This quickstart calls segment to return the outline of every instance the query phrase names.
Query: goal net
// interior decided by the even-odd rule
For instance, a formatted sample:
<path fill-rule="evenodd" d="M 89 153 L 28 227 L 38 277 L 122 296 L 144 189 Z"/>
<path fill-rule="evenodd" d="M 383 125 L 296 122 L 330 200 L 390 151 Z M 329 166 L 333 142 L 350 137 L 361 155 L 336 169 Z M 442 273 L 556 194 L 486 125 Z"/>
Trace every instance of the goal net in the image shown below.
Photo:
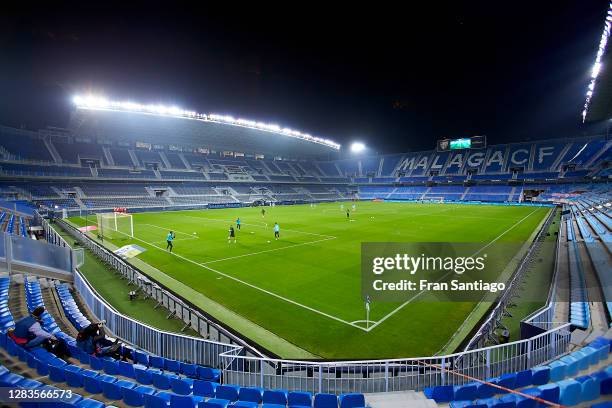
<path fill-rule="evenodd" d="M 444 197 L 440 196 L 428 196 L 423 200 L 429 202 L 442 203 L 444 202 Z"/>
<path fill-rule="evenodd" d="M 131 214 L 115 212 L 111 213 L 97 213 L 97 226 L 99 235 L 106 238 L 133 238 L 133 219 Z"/>

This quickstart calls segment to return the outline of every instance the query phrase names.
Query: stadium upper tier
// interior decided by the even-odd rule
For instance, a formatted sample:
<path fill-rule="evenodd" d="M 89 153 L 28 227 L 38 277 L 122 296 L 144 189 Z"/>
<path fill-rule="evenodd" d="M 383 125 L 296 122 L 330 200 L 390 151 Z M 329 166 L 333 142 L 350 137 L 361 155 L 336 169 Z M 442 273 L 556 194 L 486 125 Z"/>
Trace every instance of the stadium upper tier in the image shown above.
<path fill-rule="evenodd" d="M 136 137 L 118 140 L 119 130 L 134 129 L 135 134 L 145 134 L 125 123 L 114 129 L 115 121 L 105 121 L 109 126 L 104 133 L 85 137 L 83 133 L 48 131 L 34 132 L 0 126 L 0 178 L 38 178 L 100 180 L 143 180 L 278 183 L 385 184 L 401 183 L 408 184 L 482 182 L 538 182 L 554 180 L 580 181 L 609 178 L 612 141 L 597 137 L 556 140 L 490 146 L 486 149 L 445 152 L 427 151 L 337 160 L 283 159 L 283 142 L 275 143 L 279 150 L 271 156 L 245 153 L 251 145 L 239 135 L 253 130 L 239 128 L 231 130 L 235 143 L 243 143 L 240 154 L 236 154 L 236 145 L 231 154 L 221 145 L 202 150 L 180 143 L 185 140 L 170 131 L 160 123 L 174 118 L 156 117 L 152 121 L 160 121 L 159 128 L 141 141 L 125 142 Z M 78 129 L 87 128 L 86 121 Z"/>

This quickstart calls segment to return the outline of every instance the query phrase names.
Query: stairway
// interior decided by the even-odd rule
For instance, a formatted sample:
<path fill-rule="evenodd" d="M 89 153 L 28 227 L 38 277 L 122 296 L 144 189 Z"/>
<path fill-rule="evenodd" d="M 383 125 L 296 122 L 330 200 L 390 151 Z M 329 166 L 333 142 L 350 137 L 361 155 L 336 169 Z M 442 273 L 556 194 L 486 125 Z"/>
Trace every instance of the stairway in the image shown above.
<path fill-rule="evenodd" d="M 60 164 L 62 163 L 62 159 L 55 147 L 51 142 L 51 141 L 45 138 L 44 141 L 43 139 L 45 145 L 56 163 Z"/>
<path fill-rule="evenodd" d="M 114 158 L 113 158 L 109 148 L 105 146 L 102 149 L 106 160 L 109 166 L 115 166 Z"/>

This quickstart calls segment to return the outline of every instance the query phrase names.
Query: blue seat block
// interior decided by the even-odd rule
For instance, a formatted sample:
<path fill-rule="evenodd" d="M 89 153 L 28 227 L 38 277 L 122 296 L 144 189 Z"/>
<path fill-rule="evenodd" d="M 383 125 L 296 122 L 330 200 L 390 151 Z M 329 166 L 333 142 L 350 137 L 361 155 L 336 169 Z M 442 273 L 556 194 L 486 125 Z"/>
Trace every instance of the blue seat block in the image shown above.
<path fill-rule="evenodd" d="M 575 380 L 580 383 L 581 387 L 581 397 L 582 401 L 591 401 L 599 398 L 600 394 L 600 381 L 588 375 L 586 376 L 577 377 Z"/>
<path fill-rule="evenodd" d="M 172 394 L 170 401 L 170 408 L 193 408 L 195 407 L 205 399 L 200 396 L 195 396 L 193 395 L 189 396 Z"/>
<path fill-rule="evenodd" d="M 121 400 L 123 397 L 123 389 L 131 389 L 136 387 L 135 383 L 129 381 L 121 380 L 115 382 L 103 381 L 102 380 L 103 395 L 110 400 Z"/>
<path fill-rule="evenodd" d="M 479 383 L 477 386 L 477 395 L 479 399 L 486 399 L 491 397 L 501 390 L 498 389 L 488 384 L 484 383 Z"/>
<path fill-rule="evenodd" d="M 119 374 L 119 362 L 118 362 L 114 360 L 110 360 L 104 359 L 103 361 L 102 359 L 103 365 L 103 369 L 106 374 L 111 375 L 115 375 Z"/>
<path fill-rule="evenodd" d="M 170 359 L 165 359 L 165 370 L 171 371 L 177 373 L 181 372 L 180 371 L 180 364 L 178 361 Z"/>
<path fill-rule="evenodd" d="M 125 404 L 130 406 L 137 407 L 144 405 L 144 395 L 147 394 L 151 395 L 156 393 L 154 388 L 149 387 L 141 385 L 133 388 L 122 387 L 123 395 L 123 400 Z"/>
<path fill-rule="evenodd" d="M 550 380 L 550 367 L 546 366 L 538 366 L 540 367 L 535 367 L 531 369 L 532 373 L 532 385 L 542 385 L 548 383 Z"/>
<path fill-rule="evenodd" d="M 267 403 L 263 403 L 261 407 L 262 408 L 286 408 L 286 404 L 277 404 Z"/>
<path fill-rule="evenodd" d="M 219 384 L 213 382 L 201 380 L 194 380 L 193 385 L 193 394 L 195 395 L 207 397 L 211 398 L 215 397 L 216 393 L 216 389 Z"/>
<path fill-rule="evenodd" d="M 168 390 L 172 388 L 171 381 L 173 378 L 177 378 L 179 377 L 173 374 L 169 374 L 158 372 L 160 373 L 152 373 L 153 386 L 159 389 Z"/>
<path fill-rule="evenodd" d="M 565 363 L 557 360 L 558 361 L 554 361 L 549 364 L 550 370 L 550 381 L 552 382 L 556 382 L 561 380 L 565 378 L 566 374 L 566 371 L 567 367 Z"/>
<path fill-rule="evenodd" d="M 103 392 L 103 381 L 110 382 L 116 382 L 116 377 L 107 375 L 102 375 L 95 377 L 91 377 L 87 376 L 83 377 L 83 388 L 88 392 L 92 394 L 98 394 Z"/>
<path fill-rule="evenodd" d="M 188 377 L 194 377 L 194 378 L 198 376 L 197 371 L 197 365 L 188 363 L 181 362 L 180 365 L 180 372 L 184 375 Z"/>
<path fill-rule="evenodd" d="M 478 387 L 477 383 L 469 383 L 462 385 L 454 386 L 454 395 L 453 399 L 457 401 L 461 401 L 472 400 L 477 399 L 477 393 Z"/>
<path fill-rule="evenodd" d="M 93 399 L 85 398 L 76 403 L 76 407 L 81 408 L 104 408 L 105 404 L 99 401 Z"/>
<path fill-rule="evenodd" d="M 153 356 L 149 356 L 149 363 L 151 367 L 160 369 L 161 370 L 165 369 L 165 360 L 163 357 Z"/>
<path fill-rule="evenodd" d="M 230 405 L 230 401 L 222 399 L 217 398 L 213 398 L 203 402 L 205 401 L 203 401 L 198 404 L 198 408 L 226 408 Z"/>
<path fill-rule="evenodd" d="M 32 389 L 40 387 L 43 385 L 41 382 L 31 379 L 27 378 L 22 379 L 24 380 L 19 381 L 16 385 L 20 388 L 25 388 Z"/>
<path fill-rule="evenodd" d="M 358 408 L 365 407 L 365 398 L 363 394 L 359 393 L 348 393 L 346 394 L 340 394 L 338 398 L 340 408 Z"/>
<path fill-rule="evenodd" d="M 215 393 L 216 398 L 230 401 L 231 402 L 238 400 L 238 394 L 240 387 L 235 385 L 219 385 L 216 389 L 216 395 Z"/>
<path fill-rule="evenodd" d="M 259 404 L 249 401 L 241 401 L 239 400 L 231 405 L 231 407 L 242 408 L 258 408 Z"/>
<path fill-rule="evenodd" d="M 505 388 L 512 389 L 516 388 L 516 377 L 517 377 L 516 373 L 509 373 L 498 377 L 495 383 L 497 385 Z M 497 393 L 505 393 L 505 391 L 497 389 Z"/>
<path fill-rule="evenodd" d="M 143 396 L 144 400 L 144 404 L 145 408 L 168 408 L 170 399 L 170 394 L 163 392 L 156 394 L 146 394 Z"/>
<path fill-rule="evenodd" d="M 220 381 L 221 371 L 217 369 L 214 369 L 210 367 L 198 366 L 197 369 L 197 375 L 200 379 L 214 382 L 218 382 Z"/>
<path fill-rule="evenodd" d="M 591 405 L 591 408 L 612 408 L 612 401 L 606 401 L 602 402 Z"/>
<path fill-rule="evenodd" d="M 152 375 L 154 373 L 159 373 L 159 371 L 155 369 L 149 369 L 142 366 L 134 365 L 135 378 L 138 383 L 145 385 L 149 385 L 153 384 Z"/>
<path fill-rule="evenodd" d="M 327 393 L 316 393 L 314 399 L 314 408 L 337 408 L 338 404 L 338 400 L 336 395 Z"/>
<path fill-rule="evenodd" d="M 240 402 L 241 401 L 253 402 L 257 404 L 261 403 L 263 399 L 263 389 L 255 387 L 241 387 L 239 390 L 238 398 Z"/>
<path fill-rule="evenodd" d="M 288 392 L 285 390 L 264 390 L 262 402 L 265 404 L 272 404 L 283 405 L 283 406 L 287 405 L 288 396 Z"/>
<path fill-rule="evenodd" d="M 538 388 L 540 392 L 540 398 L 544 399 L 550 402 L 559 403 L 560 391 L 558 384 L 550 383 L 552 384 L 547 384 L 539 386 Z"/>
<path fill-rule="evenodd" d="M 577 375 L 579 370 L 579 361 L 575 356 L 571 355 L 568 355 L 561 358 L 560 361 L 566 364 L 566 368 L 565 375 L 567 377 L 573 377 Z"/>
<path fill-rule="evenodd" d="M 118 374 L 129 378 L 136 379 L 135 368 L 145 368 L 144 366 L 133 364 L 123 361 L 119 361 L 118 364 Z"/>
<path fill-rule="evenodd" d="M 134 350 L 133 352 L 133 356 L 136 362 L 145 366 L 149 366 L 149 358 L 148 354 L 138 351 Z"/>
<path fill-rule="evenodd" d="M 516 373 L 515 389 L 516 388 L 521 388 L 532 385 L 532 370 L 524 370 Z"/>
<path fill-rule="evenodd" d="M 308 406 L 308 407 L 312 406 L 312 394 L 309 392 L 288 392 L 288 405 L 291 406 Z"/>
<path fill-rule="evenodd" d="M 537 408 L 538 403 L 536 400 L 519 395 L 511 394 L 507 394 L 498 399 L 502 403 L 512 403 L 518 408 Z"/>
<path fill-rule="evenodd" d="M 4 374 L 0 377 L 0 386 L 8 387 L 13 386 L 14 386 L 20 381 L 24 379 L 24 377 L 20 375 L 13 373 L 9 372 Z"/>
<path fill-rule="evenodd" d="M 559 402 L 563 405 L 570 406 L 575 405 L 581 402 L 581 398 L 582 388 L 580 383 L 572 379 L 569 379 L 558 382 L 560 394 Z"/>
<path fill-rule="evenodd" d="M 449 405 L 452 408 L 487 408 L 486 404 L 479 403 L 466 400 L 463 400 L 459 401 L 451 401 Z"/>
<path fill-rule="evenodd" d="M 192 393 L 193 389 L 193 384 L 194 380 L 187 378 L 172 378 L 171 383 L 172 391 L 177 394 L 182 395 L 188 395 Z"/>
<path fill-rule="evenodd" d="M 433 387 L 428 387 L 423 390 L 428 399 L 434 399 L 437 403 L 445 402 L 449 402 L 453 400 L 454 396 L 454 390 L 453 386 L 437 386 Z M 288 404 L 293 405 L 291 402 Z"/>
<path fill-rule="evenodd" d="M 101 371 L 105 368 L 104 367 L 103 359 L 94 356 L 90 356 L 89 359 L 89 363 L 92 369 L 97 371 Z"/>

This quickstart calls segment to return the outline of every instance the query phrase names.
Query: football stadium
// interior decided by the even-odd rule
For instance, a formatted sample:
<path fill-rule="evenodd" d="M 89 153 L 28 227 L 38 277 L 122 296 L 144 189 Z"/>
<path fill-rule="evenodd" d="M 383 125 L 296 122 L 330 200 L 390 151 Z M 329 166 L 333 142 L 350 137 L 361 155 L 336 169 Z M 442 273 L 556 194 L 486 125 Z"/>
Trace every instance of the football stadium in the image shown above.
<path fill-rule="evenodd" d="M 612 155 L 610 91 L 612 82 L 607 44 L 612 18 L 612 5 L 608 5 L 601 38 L 575 119 L 586 129 L 566 138 L 547 132 L 535 139 L 504 140 L 482 134 L 466 134 L 423 141 L 409 140 L 408 149 L 377 151 L 363 141 L 338 139 L 238 115 L 207 113 L 132 97 L 121 98 L 87 88 L 64 94 L 68 116 L 64 126 L 47 125 L 37 129 L 9 124 L 0 125 L 0 400 L 3 406 L 48 407 L 254 408 L 463 407 L 609 407 L 612 403 Z"/>

